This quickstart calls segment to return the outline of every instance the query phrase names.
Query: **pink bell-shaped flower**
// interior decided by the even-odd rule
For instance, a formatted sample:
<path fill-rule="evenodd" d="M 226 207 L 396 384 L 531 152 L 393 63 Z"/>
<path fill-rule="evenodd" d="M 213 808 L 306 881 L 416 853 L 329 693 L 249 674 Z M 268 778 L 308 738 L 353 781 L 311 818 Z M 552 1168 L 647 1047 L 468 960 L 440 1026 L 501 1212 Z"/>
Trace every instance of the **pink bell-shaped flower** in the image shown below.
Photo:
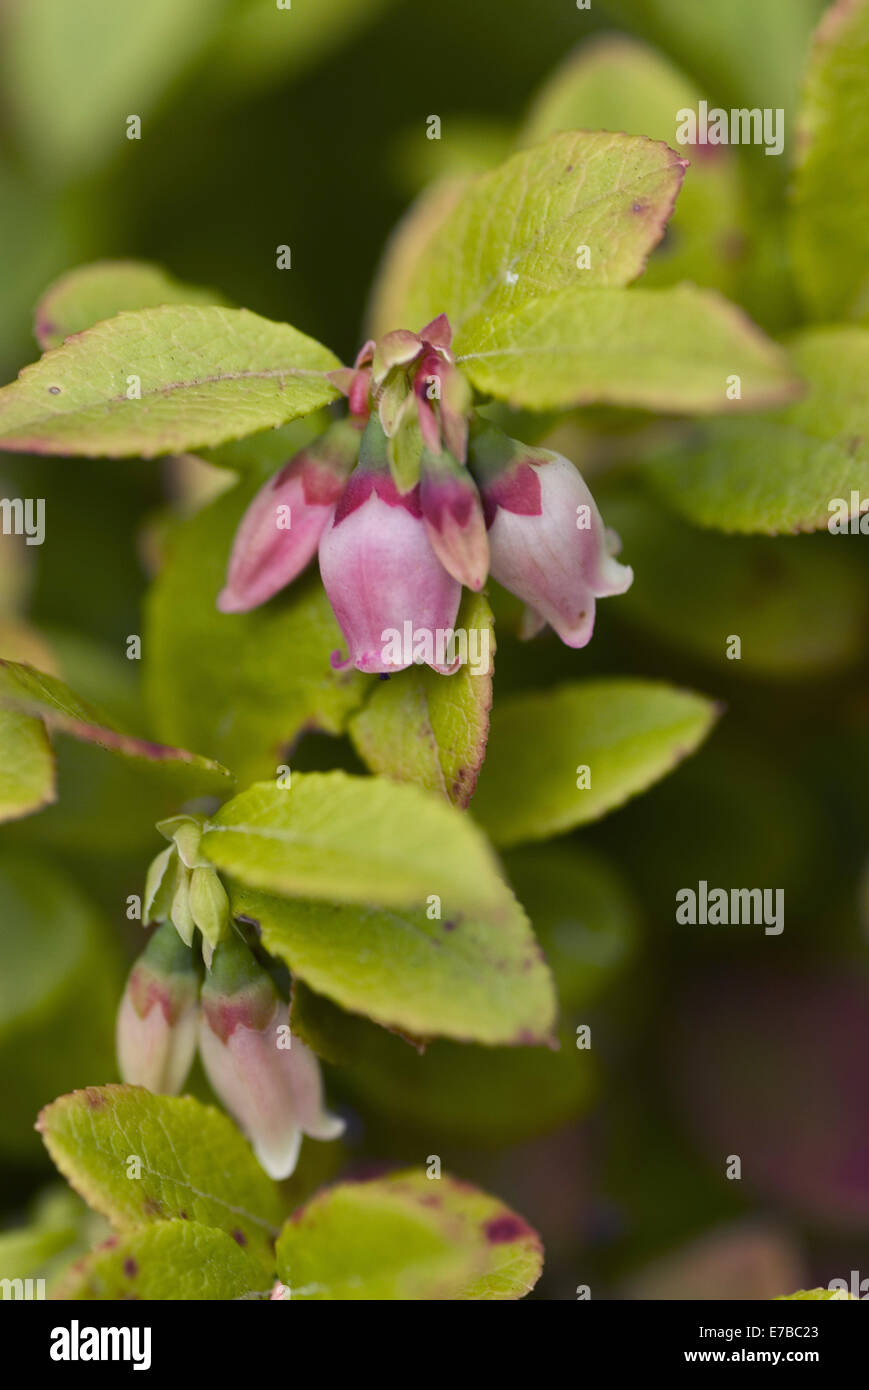
<path fill-rule="evenodd" d="M 190 949 L 184 944 L 171 922 L 159 926 L 131 971 L 118 1011 L 116 1030 L 116 1048 L 119 1071 L 124 1081 L 161 1094 L 177 1094 L 183 1085 L 192 1063 L 196 1048 L 198 979 Z"/>
<path fill-rule="evenodd" d="M 201 1059 L 213 1090 L 248 1135 L 261 1166 L 277 1181 L 290 1176 L 296 1167 L 303 1133 L 320 1140 L 336 1139 L 343 1131 L 345 1122 L 324 1110 L 320 1065 L 314 1053 L 290 1033 L 287 1006 L 280 998 L 271 979 L 236 935 L 216 947 L 211 970 L 202 988 L 199 1042 Z"/>
<path fill-rule="evenodd" d="M 420 506 L 429 540 L 442 566 L 459 582 L 476 591 L 481 590 L 489 569 L 489 546 L 480 496 L 470 472 L 445 451 L 434 455 L 426 450 L 423 454 L 420 487 Z"/>
<path fill-rule="evenodd" d="M 350 418 L 333 423 L 319 438 L 296 455 L 258 491 L 244 514 L 236 534 L 230 558 L 226 584 L 217 601 L 218 608 L 226 613 L 245 612 L 262 604 L 297 577 L 313 557 L 358 453 L 360 437 L 359 423 Z"/>
<path fill-rule="evenodd" d="M 461 594 L 461 583 L 444 569 L 431 544 L 422 515 L 419 484 L 403 495 L 395 484 L 386 461 L 386 439 L 377 416 L 372 416 L 364 433 L 359 462 L 319 543 L 320 571 L 329 600 L 349 648 L 349 660 L 338 663 L 371 673 L 395 672 L 413 663 L 415 649 L 439 653 L 445 646 L 437 637 L 454 630 Z M 427 663 L 444 674 L 455 670 L 455 663 L 442 664 L 433 656 Z"/>
<path fill-rule="evenodd" d="M 488 424 L 477 433 L 471 447 L 471 466 L 480 488 L 488 529 L 491 575 L 529 606 L 525 631 L 529 635 L 548 622 L 567 646 L 584 647 L 592 637 L 596 598 L 624 593 L 632 585 L 633 571 L 615 560 L 619 539 L 605 527 L 591 493 L 575 466 L 558 453 L 531 448 L 508 438 Z"/>

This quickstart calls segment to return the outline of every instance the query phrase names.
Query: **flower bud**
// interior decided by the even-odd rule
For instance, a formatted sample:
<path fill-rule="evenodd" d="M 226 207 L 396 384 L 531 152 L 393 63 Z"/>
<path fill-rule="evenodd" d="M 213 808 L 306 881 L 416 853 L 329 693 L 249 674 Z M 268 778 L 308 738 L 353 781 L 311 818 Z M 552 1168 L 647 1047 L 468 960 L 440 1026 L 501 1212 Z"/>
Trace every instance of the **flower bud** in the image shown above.
<path fill-rule="evenodd" d="M 372 416 L 364 433 L 359 465 L 354 471 L 320 543 L 320 569 L 326 591 L 349 648 L 349 663 L 366 672 L 386 672 L 402 669 L 413 661 L 407 653 L 396 658 L 390 650 L 392 634 L 405 632 L 405 624 L 432 634 L 454 628 L 461 594 L 461 584 L 444 569 L 432 547 L 422 517 L 419 484 L 406 493 L 399 492 L 386 461 L 386 440 L 377 417 Z"/>
<path fill-rule="evenodd" d="M 119 1071 L 125 1082 L 143 1086 L 155 1093 L 175 1094 L 181 1089 L 191 1066 L 196 1048 L 198 979 L 190 951 L 184 946 L 173 926 L 167 923 L 158 928 L 131 972 L 118 1011 L 116 1030 L 116 1048 Z"/>
<path fill-rule="evenodd" d="M 248 1135 L 261 1166 L 275 1179 L 287 1178 L 295 1170 L 303 1133 L 322 1140 L 335 1139 L 343 1132 L 343 1121 L 329 1114 L 323 1107 L 322 1084 L 318 1059 L 299 1039 L 290 1035 L 287 1006 L 281 1000 L 272 981 L 239 938 L 232 934 L 215 949 L 212 968 L 203 986 L 199 1035 L 200 1055 L 213 1090 Z"/>
<path fill-rule="evenodd" d="M 215 948 L 230 930 L 230 908 L 228 896 L 217 871 L 212 867 L 197 867 L 191 871 L 188 900 L 190 913 L 203 938 L 202 949 L 206 966 L 210 969 Z"/>
<path fill-rule="evenodd" d="M 491 574 L 532 609 L 525 630 L 531 632 L 548 622 L 566 645 L 577 648 L 586 645 L 592 636 L 596 598 L 625 592 L 633 581 L 633 571 L 614 559 L 619 539 L 605 528 L 594 499 L 577 469 L 563 456 L 510 440 L 494 427 L 486 425 L 475 434 L 470 453 L 471 467 L 479 485 L 488 529 Z"/>
<path fill-rule="evenodd" d="M 294 579 L 311 560 L 358 453 L 360 432 L 354 421 L 347 419 L 332 424 L 319 438 L 300 452 L 259 490 L 243 516 L 233 544 L 226 584 L 216 604 L 225 613 L 245 612 L 265 602 Z"/>
<path fill-rule="evenodd" d="M 204 816 L 178 815 L 158 822 L 156 829 L 172 842 L 150 865 L 146 878 L 144 910 L 145 921 L 170 921 L 186 946 L 191 948 L 197 927 L 202 934 L 202 949 L 206 965 L 210 966 L 213 949 L 229 929 L 230 914 L 228 897 L 217 872 L 199 848 L 204 826 Z"/>

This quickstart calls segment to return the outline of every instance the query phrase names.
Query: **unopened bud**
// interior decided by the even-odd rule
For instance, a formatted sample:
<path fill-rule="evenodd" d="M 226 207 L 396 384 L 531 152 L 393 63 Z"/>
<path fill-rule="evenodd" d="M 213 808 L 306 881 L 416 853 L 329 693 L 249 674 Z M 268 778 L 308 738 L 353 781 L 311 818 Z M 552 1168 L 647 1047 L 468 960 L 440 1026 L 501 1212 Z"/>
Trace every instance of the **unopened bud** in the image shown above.
<path fill-rule="evenodd" d="M 119 1070 L 124 1081 L 145 1087 L 154 1093 L 175 1094 L 181 1089 L 191 1066 L 196 1047 L 198 979 L 190 951 L 185 948 L 173 926 L 167 923 L 159 927 L 131 971 L 118 1011 L 116 1031 L 116 1047 Z"/>

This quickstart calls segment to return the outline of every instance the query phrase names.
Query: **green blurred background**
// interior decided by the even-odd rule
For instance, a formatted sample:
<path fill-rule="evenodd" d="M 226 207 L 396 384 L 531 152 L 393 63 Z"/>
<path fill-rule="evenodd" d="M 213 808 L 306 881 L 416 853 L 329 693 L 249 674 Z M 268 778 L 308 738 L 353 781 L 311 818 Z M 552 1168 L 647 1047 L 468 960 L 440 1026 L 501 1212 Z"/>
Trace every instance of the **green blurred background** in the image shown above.
<path fill-rule="evenodd" d="M 637 575 L 631 595 L 601 606 L 593 645 L 573 653 L 549 637 L 524 647 L 511 635 L 512 606 L 499 595 L 496 695 L 599 672 L 656 676 L 717 697 L 726 709 L 710 743 L 663 784 L 592 829 L 505 857 L 557 974 L 564 1021 L 561 1053 L 491 1052 L 437 1043 L 422 1061 L 403 1042 L 371 1029 L 361 1063 L 329 1070 L 329 1087 L 352 1119 L 346 1149 L 308 1144 L 291 1190 L 301 1196 L 341 1167 L 442 1158 L 444 1166 L 511 1201 L 542 1232 L 549 1260 L 536 1297 L 570 1299 L 586 1284 L 594 1297 L 765 1296 L 869 1271 L 869 992 L 865 965 L 869 916 L 866 554 L 859 537 L 732 538 L 686 525 L 655 500 L 633 455 L 632 419 L 588 410 L 563 422 L 558 442 L 587 473 Z M 299 0 L 277 17 L 271 0 L 77 0 L 6 0 L 3 19 L 0 163 L 0 363 L 5 381 L 36 355 L 30 324 L 36 298 L 58 272 L 99 257 L 139 257 L 316 336 L 348 360 L 362 341 L 366 300 L 387 236 L 415 193 L 432 178 L 496 162 L 509 147 L 538 89 L 568 54 L 601 31 L 651 42 L 708 101 L 784 106 L 791 121 L 810 32 L 824 6 L 814 0 L 745 0 L 714 7 L 687 0 L 596 0 L 588 12 L 565 0 L 438 0 Z M 51 1195 L 52 1172 L 30 1127 L 38 1107 L 66 1088 L 113 1079 L 112 1020 L 125 961 L 139 944 L 123 908 L 156 848 L 151 826 L 159 808 L 94 750 L 61 746 L 61 805 L 0 835 L 1 1222 L 37 1221 L 43 1264 L 94 1233 L 73 1201 Z M 134 666 L 123 658 L 126 636 L 141 632 L 149 550 L 141 538 L 168 506 L 191 507 L 197 494 L 158 464 L 2 458 L 2 495 L 45 496 L 64 523 L 40 552 L 0 540 L 0 654 L 49 666 L 140 731 L 148 726 Z M 730 262 L 709 246 L 709 275 L 773 334 L 800 321 L 781 231 L 787 173 L 783 162 L 740 150 L 726 176 L 738 236 Z M 698 883 L 784 888 L 787 930 L 777 938 L 753 929 L 676 927 L 675 891 Z M 299 749 L 296 766 L 355 765 L 348 743 L 316 735 Z M 627 87 L 605 93 L 613 128 L 632 128 L 637 93 Z M 577 1023 L 592 1025 L 591 1054 L 572 1047 Z M 725 635 L 742 635 L 743 661 L 724 660 Z M 142 116 L 142 140 L 124 138 L 126 115 Z M 425 140 L 428 115 L 442 117 L 442 141 Z M 292 246 L 292 270 L 276 269 L 276 247 Z M 730 1154 L 742 1156 L 742 1181 L 725 1179 Z M 666 279 L 673 239 L 649 273 Z M 545 437 L 549 422 L 530 420 L 524 437 Z"/>

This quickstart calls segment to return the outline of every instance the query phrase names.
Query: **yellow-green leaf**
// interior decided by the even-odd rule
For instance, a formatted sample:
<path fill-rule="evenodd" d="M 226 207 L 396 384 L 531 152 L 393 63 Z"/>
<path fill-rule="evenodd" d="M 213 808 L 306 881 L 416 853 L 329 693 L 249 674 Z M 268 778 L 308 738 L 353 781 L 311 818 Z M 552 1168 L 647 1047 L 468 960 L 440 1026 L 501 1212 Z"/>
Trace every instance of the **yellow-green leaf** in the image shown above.
<path fill-rule="evenodd" d="M 566 684 L 548 691 L 509 696 L 494 705 L 487 758 L 471 808 L 495 844 L 505 846 L 548 837 L 602 817 L 667 774 L 702 743 L 714 724 L 717 710 L 710 699 L 657 682 L 632 678 L 609 678 Z"/>
<path fill-rule="evenodd" d="M 230 884 L 232 910 L 238 919 L 257 923 L 265 949 L 286 963 L 294 975 L 342 1007 L 419 1038 L 439 1036 L 491 1044 L 510 1045 L 548 1041 L 557 1009 L 552 980 L 523 910 L 505 885 L 487 914 L 460 913 L 433 888 L 431 904 L 421 908 L 389 909 L 274 897 L 248 889 L 237 883 Z M 342 890 L 336 878 L 335 897 Z"/>
<path fill-rule="evenodd" d="M 280 1218 L 279 1189 L 262 1170 L 238 1130 L 224 1114 L 189 1097 L 156 1096 L 138 1086 L 91 1086 L 56 1099 L 40 1113 L 38 1127 L 55 1165 L 92 1208 L 107 1217 L 119 1232 L 133 1231 L 157 1222 L 192 1220 L 224 1231 L 269 1269 L 273 1265 L 272 1244 Z"/>
<path fill-rule="evenodd" d="M 483 835 L 468 817 L 420 788 L 379 778 L 359 778 L 338 771 L 293 775 L 291 787 L 259 782 L 223 805 L 205 827 L 200 850 L 219 868 L 250 887 L 278 894 L 395 907 L 425 906 L 429 895 L 439 895 L 450 913 L 465 911 L 497 915 L 504 910 L 503 884 L 495 858 Z"/>
<path fill-rule="evenodd" d="M 696 107 L 705 93 L 659 52 L 629 36 L 606 34 L 584 43 L 559 66 L 541 89 L 519 139 L 529 145 L 559 130 L 583 129 L 619 131 L 651 137 L 677 149 L 678 112 Z M 644 286 L 672 284 L 684 279 L 732 293 L 745 236 L 745 209 L 736 154 L 727 147 L 709 145 L 700 152 L 687 147 L 681 151 L 691 159 L 664 241 L 653 252 L 644 276 Z"/>
<path fill-rule="evenodd" d="M 745 314 L 716 293 L 685 285 L 670 289 L 586 289 L 576 286 L 474 320 L 463 336 L 458 361 L 475 386 L 515 406 L 544 410 L 597 402 L 675 412 L 716 413 L 760 408 L 792 399 L 802 388 L 781 350 L 761 333 Z"/>
<path fill-rule="evenodd" d="M 227 1232 L 195 1221 L 173 1220 L 159 1223 L 108 1242 L 71 1266 L 52 1289 L 52 1298 L 81 1301 L 161 1300 L 198 1301 L 222 1301 L 255 1296 L 267 1297 L 270 1285 L 262 1263 L 247 1253 Z"/>
<path fill-rule="evenodd" d="M 869 330 L 854 326 L 812 329 L 797 336 L 790 343 L 792 363 L 808 385 L 804 397 L 784 409 L 749 420 L 731 419 L 711 422 L 686 439 L 684 449 L 666 452 L 650 464 L 650 475 L 666 501 L 691 522 L 725 531 L 768 534 L 824 529 L 835 515 L 859 516 L 862 499 L 869 499 L 869 404 L 865 387 L 869 368 Z"/>
<path fill-rule="evenodd" d="M 538 1236 L 527 1223 L 494 1197 L 446 1176 L 429 1180 L 423 1171 L 407 1170 L 382 1179 L 333 1187 L 314 1198 L 283 1228 L 277 1247 L 279 1277 L 291 1290 L 291 1300 L 513 1300 L 523 1297 L 535 1285 L 542 1269 L 542 1250 Z"/>
<path fill-rule="evenodd" d="M 432 236 L 408 286 L 405 307 L 406 326 L 418 329 L 441 311 L 449 315 L 459 352 L 490 315 L 519 311 L 529 300 L 574 287 L 622 286 L 640 274 L 650 251 L 660 238 L 682 181 L 683 165 L 678 155 L 658 141 L 619 134 L 581 131 L 558 134 L 530 149 L 516 154 L 498 168 L 465 184 L 452 211 Z M 579 267 L 581 246 L 590 248 L 589 268 Z"/>
<path fill-rule="evenodd" d="M 339 395 L 325 374 L 341 365 L 327 348 L 286 324 L 275 323 L 242 309 L 169 305 L 121 313 L 77 335 L 21 372 L 17 381 L 0 390 L 0 449 L 37 453 L 121 457 L 131 455 L 149 457 L 218 444 L 308 414 Z"/>

